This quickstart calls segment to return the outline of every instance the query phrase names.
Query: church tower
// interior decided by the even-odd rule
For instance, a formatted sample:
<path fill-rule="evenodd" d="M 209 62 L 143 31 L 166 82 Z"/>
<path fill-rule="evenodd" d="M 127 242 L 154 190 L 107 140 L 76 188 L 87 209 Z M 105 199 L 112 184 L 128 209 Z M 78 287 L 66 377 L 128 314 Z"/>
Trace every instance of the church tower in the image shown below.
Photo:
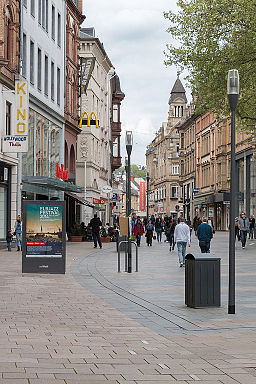
<path fill-rule="evenodd" d="M 171 91 L 169 102 L 168 124 L 168 128 L 170 129 L 184 117 L 186 116 L 186 108 L 187 100 L 185 90 L 178 76 Z"/>

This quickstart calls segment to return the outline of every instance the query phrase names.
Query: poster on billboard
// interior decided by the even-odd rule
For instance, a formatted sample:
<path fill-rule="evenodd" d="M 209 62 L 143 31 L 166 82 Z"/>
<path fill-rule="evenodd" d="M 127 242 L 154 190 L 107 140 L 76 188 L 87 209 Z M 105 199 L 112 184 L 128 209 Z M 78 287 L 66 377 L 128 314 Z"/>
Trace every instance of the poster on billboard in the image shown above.
<path fill-rule="evenodd" d="M 65 273 L 65 243 L 66 239 L 65 222 L 65 203 L 61 201 L 24 201 L 23 206 L 23 237 L 22 260 L 22 272 L 55 273 Z"/>
<path fill-rule="evenodd" d="M 5 136 L 3 137 L 2 146 L 2 152 L 7 153 L 19 153 L 17 152 L 23 153 L 28 151 L 28 137 L 26 136 Z"/>
<path fill-rule="evenodd" d="M 146 195 L 145 184 L 147 183 L 143 182 L 140 182 L 140 194 L 139 205 L 139 209 L 141 212 L 145 211 L 146 207 Z"/>

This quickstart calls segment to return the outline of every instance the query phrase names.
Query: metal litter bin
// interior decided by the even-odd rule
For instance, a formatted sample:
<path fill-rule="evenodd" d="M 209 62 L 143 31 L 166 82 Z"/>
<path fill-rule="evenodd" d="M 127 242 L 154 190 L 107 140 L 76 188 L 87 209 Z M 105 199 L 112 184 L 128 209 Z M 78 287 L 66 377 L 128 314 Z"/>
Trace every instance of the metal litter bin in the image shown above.
<path fill-rule="evenodd" d="M 127 236 L 120 236 L 118 231 L 116 246 L 116 250 L 118 253 L 118 248 L 119 242 L 127 240 Z M 127 248 L 127 244 L 126 243 L 122 243 L 120 246 L 120 252 L 124 252 L 126 249 Z"/>
<path fill-rule="evenodd" d="M 198 307 L 207 307 L 214 306 L 219 307 L 221 304 L 220 290 L 221 286 L 220 275 L 220 262 L 221 258 L 213 254 L 197 254 L 195 255 L 187 254 L 185 258 L 185 304 L 189 307 L 195 308 Z"/>

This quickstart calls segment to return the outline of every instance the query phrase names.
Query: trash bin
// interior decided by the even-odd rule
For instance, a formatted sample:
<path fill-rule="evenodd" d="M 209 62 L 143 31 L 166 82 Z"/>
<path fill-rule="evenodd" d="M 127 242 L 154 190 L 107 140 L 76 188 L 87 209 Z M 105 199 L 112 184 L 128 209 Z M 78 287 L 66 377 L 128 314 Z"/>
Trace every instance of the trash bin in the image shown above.
<path fill-rule="evenodd" d="M 116 250 L 118 253 L 118 246 L 119 242 L 127 240 L 127 236 L 120 236 L 118 231 L 116 246 Z M 124 252 L 127 246 L 127 244 L 126 243 L 122 243 L 120 246 L 120 252 Z"/>
<path fill-rule="evenodd" d="M 218 307 L 221 305 L 220 290 L 220 262 L 221 258 L 213 254 L 197 254 L 197 255 L 187 254 L 185 258 L 185 304 L 189 307 L 195 308 L 198 307 L 205 307 L 214 306 Z"/>

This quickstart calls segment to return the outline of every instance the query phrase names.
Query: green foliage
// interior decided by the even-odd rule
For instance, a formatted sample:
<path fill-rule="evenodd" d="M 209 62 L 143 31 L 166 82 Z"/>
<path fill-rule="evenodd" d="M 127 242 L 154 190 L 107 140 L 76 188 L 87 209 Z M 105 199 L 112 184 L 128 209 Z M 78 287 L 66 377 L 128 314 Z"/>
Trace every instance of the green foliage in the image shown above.
<path fill-rule="evenodd" d="M 101 227 L 100 234 L 102 237 L 107 237 L 108 235 L 105 227 Z"/>
<path fill-rule="evenodd" d="M 83 235 L 83 231 L 80 225 L 78 224 L 74 224 L 71 230 L 71 235 L 76 236 L 81 236 Z"/>
<path fill-rule="evenodd" d="M 166 65 L 175 65 L 182 71 L 185 67 L 189 72 L 187 79 L 193 93 L 198 96 L 196 104 L 198 112 L 202 113 L 207 110 L 216 110 L 217 114 L 226 115 L 230 113 L 226 92 L 227 86 L 227 74 L 229 69 L 235 69 L 239 70 L 241 92 L 237 112 L 241 122 L 249 129 L 255 128 L 256 118 L 256 109 L 255 104 L 256 96 L 256 4 L 255 0 L 178 0 L 179 12 L 176 14 L 171 11 L 164 13 L 165 18 L 170 20 L 170 26 L 168 30 L 171 37 L 175 39 L 175 43 L 167 45 L 166 60 Z"/>
<path fill-rule="evenodd" d="M 131 167 L 131 172 L 134 176 L 136 178 L 146 178 L 147 170 L 146 172 L 146 168 L 145 170 L 143 166 L 142 169 L 139 169 L 138 165 L 132 164 Z M 125 171 L 125 167 L 124 166 L 120 168 L 116 171 L 115 172 L 117 173 L 121 171 Z"/>

